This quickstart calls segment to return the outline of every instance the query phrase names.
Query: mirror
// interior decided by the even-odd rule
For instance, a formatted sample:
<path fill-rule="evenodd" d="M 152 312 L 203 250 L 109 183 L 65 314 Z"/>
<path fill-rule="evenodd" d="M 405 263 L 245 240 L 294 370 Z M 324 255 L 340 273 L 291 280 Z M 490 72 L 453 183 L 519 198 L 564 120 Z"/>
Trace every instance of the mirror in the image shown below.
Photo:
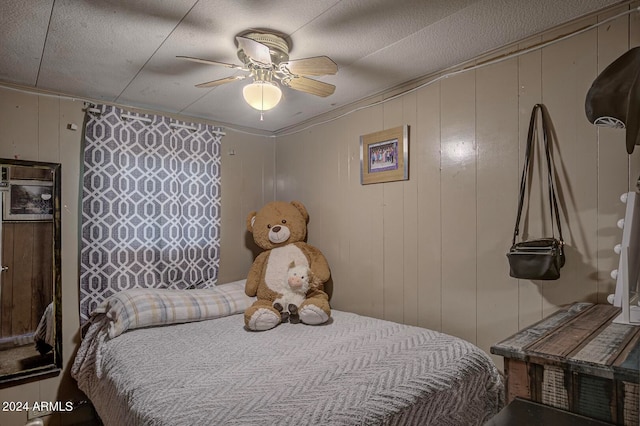
<path fill-rule="evenodd" d="M 0 385 L 5 386 L 59 374 L 62 366 L 60 261 L 60 164 L 36 162 L 8 159 L 0 159 L 0 262 Z"/>

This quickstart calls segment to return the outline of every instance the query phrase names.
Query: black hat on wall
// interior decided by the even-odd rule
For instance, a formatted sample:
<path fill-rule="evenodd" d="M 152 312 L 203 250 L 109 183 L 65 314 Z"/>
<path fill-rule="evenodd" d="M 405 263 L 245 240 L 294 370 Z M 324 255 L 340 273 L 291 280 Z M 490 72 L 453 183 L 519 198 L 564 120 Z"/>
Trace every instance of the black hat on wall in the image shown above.
<path fill-rule="evenodd" d="M 623 54 L 607 67 L 594 81 L 586 96 L 585 109 L 588 120 L 595 125 L 609 127 L 626 128 L 626 147 L 629 154 L 633 152 L 635 145 L 640 145 L 640 47 L 635 47 Z"/>

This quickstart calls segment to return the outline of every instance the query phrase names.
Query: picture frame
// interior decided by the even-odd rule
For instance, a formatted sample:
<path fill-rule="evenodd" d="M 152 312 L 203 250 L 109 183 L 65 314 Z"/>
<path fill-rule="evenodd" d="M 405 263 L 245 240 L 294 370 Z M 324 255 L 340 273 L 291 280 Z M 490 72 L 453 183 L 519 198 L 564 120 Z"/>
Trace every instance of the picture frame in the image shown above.
<path fill-rule="evenodd" d="M 12 221 L 45 221 L 53 219 L 54 202 L 53 191 L 53 181 L 23 180 L 10 180 L 7 187 L 3 192 L 5 196 L 3 202 L 3 220 Z"/>
<path fill-rule="evenodd" d="M 403 125 L 397 127 L 360 136 L 360 157 L 361 185 L 404 180 L 409 180 L 409 125 Z"/>

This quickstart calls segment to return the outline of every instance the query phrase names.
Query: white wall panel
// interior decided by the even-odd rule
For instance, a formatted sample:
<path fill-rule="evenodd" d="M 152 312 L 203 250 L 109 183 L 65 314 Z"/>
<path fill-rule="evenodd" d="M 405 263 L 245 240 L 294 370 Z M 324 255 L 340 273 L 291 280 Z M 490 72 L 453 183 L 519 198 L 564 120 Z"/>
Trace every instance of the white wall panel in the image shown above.
<path fill-rule="evenodd" d="M 476 173 L 477 147 L 476 143 L 475 70 L 441 81 L 441 190 L 442 264 L 442 331 L 464 338 L 472 343 L 476 341 L 477 257 L 477 198 Z"/>
<path fill-rule="evenodd" d="M 535 50 L 517 58 L 519 67 L 517 71 L 519 96 L 518 115 L 518 156 L 511 161 L 517 161 L 518 167 L 518 183 L 523 165 L 528 129 L 533 105 L 542 101 L 541 58 L 543 53 L 539 50 Z M 537 321 L 542 319 L 542 284 L 527 280 L 517 280 L 519 292 L 518 299 L 518 326 L 522 328 Z M 533 228 L 535 236 L 541 236 L 540 214 L 533 217 L 526 215 L 523 219 L 527 218 L 529 222 L 522 224 L 521 235 L 528 238 L 528 233 Z M 536 179 L 530 182 L 529 201 L 534 205 L 543 205 L 544 199 L 540 195 L 540 191 L 533 188 L 539 188 L 540 172 L 536 171 Z M 539 36 L 518 45 L 522 50 L 541 42 Z M 517 204 L 517 200 L 511 209 L 512 215 L 510 226 L 514 227 L 515 223 Z M 517 188 L 514 196 L 518 196 Z M 538 149 L 536 153 L 540 159 Z M 547 209 L 548 205 L 543 206 Z"/>
<path fill-rule="evenodd" d="M 418 310 L 418 325 L 440 331 L 442 327 L 442 277 L 441 264 L 442 260 L 441 195 L 441 169 L 440 88 L 440 84 L 433 84 L 417 92 L 417 116 L 414 137 L 411 147 L 413 154 L 410 166 L 410 179 L 415 180 L 418 186 L 417 201 L 418 217 L 416 231 L 418 242 L 418 292 L 417 296 Z"/>
<path fill-rule="evenodd" d="M 519 155 L 518 142 L 518 85 L 517 74 L 518 62 L 516 58 L 476 71 L 476 132 L 477 154 L 477 339 L 477 344 L 486 349 L 507 333 L 515 333 L 518 329 L 517 321 L 512 321 L 518 314 L 518 282 L 508 275 L 509 269 L 505 256 L 495 256 L 501 252 L 506 253 L 512 237 L 517 201 L 519 172 L 517 159 Z M 494 361 L 501 363 L 501 357 L 494 357 Z"/>
<path fill-rule="evenodd" d="M 418 180 L 409 169 L 410 179 L 403 184 L 403 240 L 404 250 L 402 262 L 403 268 L 403 322 L 407 324 L 418 325 L 420 307 L 418 303 L 418 268 L 419 260 L 418 255 L 419 235 L 417 231 L 419 221 L 418 198 Z M 409 125 L 409 164 L 418 164 L 417 159 L 417 144 L 421 143 L 416 138 L 417 106 L 417 93 L 412 93 L 402 97 L 402 124 Z M 416 170 L 421 169 L 417 166 Z"/>
<path fill-rule="evenodd" d="M 597 301 L 597 264 L 596 260 L 598 219 L 597 214 L 598 162 L 596 129 L 586 118 L 584 108 L 586 94 L 597 74 L 597 31 L 593 30 L 552 45 L 542 50 L 542 100 L 549 112 L 554 132 L 557 138 L 553 147 L 554 164 L 557 176 L 556 183 L 561 205 L 567 262 L 559 281 L 543 283 L 543 315 L 550 315 L 558 306 L 576 301 L 576 295 L 591 302 Z M 560 34 L 597 22 L 592 18 L 558 32 L 545 35 L 544 39 L 554 39 Z M 544 220 L 546 234 L 551 231 L 551 218 Z"/>
<path fill-rule="evenodd" d="M 399 181 L 373 185 L 380 185 L 383 193 L 383 226 L 381 230 L 383 237 L 383 260 L 384 310 L 384 318 L 392 321 L 403 322 L 404 302 L 404 268 L 403 261 L 405 257 L 404 222 L 404 181 Z M 384 110 L 383 127 L 379 130 L 384 130 L 402 125 L 404 120 L 402 113 L 403 97 L 388 102 L 383 105 Z"/>

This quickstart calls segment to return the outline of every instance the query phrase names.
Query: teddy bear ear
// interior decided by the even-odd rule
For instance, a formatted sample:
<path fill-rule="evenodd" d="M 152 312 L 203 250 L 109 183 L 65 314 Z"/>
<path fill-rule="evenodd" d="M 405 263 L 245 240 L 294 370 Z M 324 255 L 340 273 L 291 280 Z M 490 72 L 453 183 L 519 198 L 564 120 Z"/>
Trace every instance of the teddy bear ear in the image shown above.
<path fill-rule="evenodd" d="M 308 213 L 304 205 L 299 201 L 292 201 L 291 204 L 299 210 L 303 217 L 306 223 L 307 221 L 308 223 L 309 217 Z"/>
<path fill-rule="evenodd" d="M 252 233 L 253 233 L 253 228 L 256 218 L 257 212 L 253 211 L 247 216 L 246 226 L 248 231 Z"/>

